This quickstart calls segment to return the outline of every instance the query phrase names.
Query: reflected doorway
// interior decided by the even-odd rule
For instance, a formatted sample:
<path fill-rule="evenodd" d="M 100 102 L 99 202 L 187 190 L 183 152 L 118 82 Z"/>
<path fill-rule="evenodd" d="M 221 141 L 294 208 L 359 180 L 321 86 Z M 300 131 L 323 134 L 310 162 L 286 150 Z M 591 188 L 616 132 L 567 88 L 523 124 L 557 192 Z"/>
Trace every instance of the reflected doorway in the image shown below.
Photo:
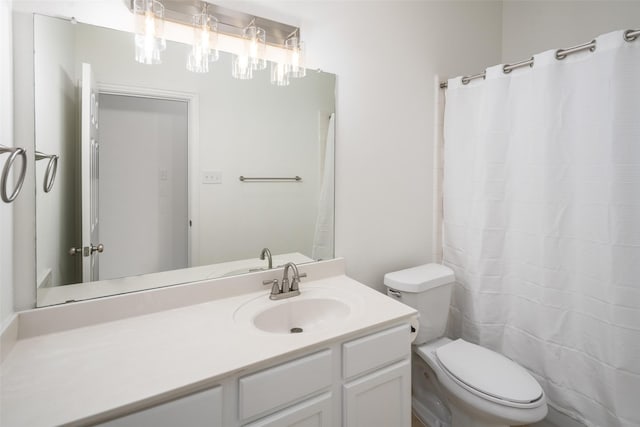
<path fill-rule="evenodd" d="M 105 249 L 100 258 L 99 280 L 104 280 L 188 267 L 189 226 L 188 173 L 188 102 L 181 100 L 114 94 L 101 93 L 99 97 L 100 137 L 99 191 L 100 197 L 99 211 L 101 239 Z"/>

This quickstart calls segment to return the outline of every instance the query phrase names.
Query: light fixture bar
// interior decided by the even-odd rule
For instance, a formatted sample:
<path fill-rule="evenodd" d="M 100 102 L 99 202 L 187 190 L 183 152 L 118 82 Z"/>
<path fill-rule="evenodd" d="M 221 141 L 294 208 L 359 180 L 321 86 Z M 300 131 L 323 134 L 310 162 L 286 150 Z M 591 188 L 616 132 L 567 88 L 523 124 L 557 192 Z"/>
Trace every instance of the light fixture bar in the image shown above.
<path fill-rule="evenodd" d="M 242 38 L 244 29 L 253 23 L 254 26 L 264 29 L 266 32 L 266 43 L 275 46 L 282 46 L 290 35 L 296 31 L 299 38 L 300 36 L 300 29 L 294 26 L 247 14 L 206 2 L 198 0 L 161 0 L 165 8 L 164 15 L 165 20 L 190 26 L 194 15 L 201 13 L 206 3 L 206 12 L 218 18 L 218 33 Z M 131 12 L 133 10 L 134 0 L 123 0 Z"/>

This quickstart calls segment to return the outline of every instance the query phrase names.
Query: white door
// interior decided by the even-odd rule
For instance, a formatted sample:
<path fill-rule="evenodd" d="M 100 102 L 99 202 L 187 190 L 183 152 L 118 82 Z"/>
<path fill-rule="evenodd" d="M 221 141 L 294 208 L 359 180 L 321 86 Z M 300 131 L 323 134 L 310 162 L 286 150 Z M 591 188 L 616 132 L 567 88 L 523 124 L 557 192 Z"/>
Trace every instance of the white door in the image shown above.
<path fill-rule="evenodd" d="M 99 152 L 98 129 L 98 97 L 97 88 L 90 64 L 83 63 L 82 68 L 81 103 L 81 180 L 82 230 L 83 282 L 98 280 L 99 259 L 98 254 L 104 249 L 99 242 L 99 221 L 98 216 L 99 198 L 98 183 L 99 175 L 98 164 Z"/>

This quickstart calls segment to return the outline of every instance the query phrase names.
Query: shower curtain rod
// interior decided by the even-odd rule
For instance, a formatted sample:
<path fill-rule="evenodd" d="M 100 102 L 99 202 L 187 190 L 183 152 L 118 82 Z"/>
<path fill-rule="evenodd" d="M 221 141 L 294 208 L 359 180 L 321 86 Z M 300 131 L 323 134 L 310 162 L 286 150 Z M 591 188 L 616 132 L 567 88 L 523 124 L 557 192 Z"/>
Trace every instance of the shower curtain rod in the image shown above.
<path fill-rule="evenodd" d="M 596 41 L 595 39 L 590 42 L 564 49 L 558 49 L 555 54 L 556 60 L 563 60 L 569 55 L 578 52 L 586 50 L 593 52 L 596 48 Z M 512 70 L 526 66 L 533 67 L 534 63 L 534 56 L 529 59 L 512 64 L 507 64 L 503 66 L 503 72 L 506 74 L 510 73 Z M 631 42 L 637 39 L 640 35 L 640 30 L 628 30 L 623 33 L 623 39 L 628 42 Z M 486 71 L 482 71 L 484 72 L 469 76 L 464 76 L 461 78 L 462 84 L 466 85 L 471 81 L 479 78 L 486 79 Z M 447 80 L 440 83 L 439 87 L 445 90 L 448 86 Z"/>

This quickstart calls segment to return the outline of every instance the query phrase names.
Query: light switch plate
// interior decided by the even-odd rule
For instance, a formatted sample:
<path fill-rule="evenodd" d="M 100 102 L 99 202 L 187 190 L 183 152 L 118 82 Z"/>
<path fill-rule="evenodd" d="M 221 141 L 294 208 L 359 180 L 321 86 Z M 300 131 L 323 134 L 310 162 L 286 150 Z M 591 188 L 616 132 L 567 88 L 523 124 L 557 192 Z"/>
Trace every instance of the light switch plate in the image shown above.
<path fill-rule="evenodd" d="M 205 184 L 221 184 L 222 182 L 222 172 L 220 171 L 203 171 L 202 174 L 202 183 Z"/>

